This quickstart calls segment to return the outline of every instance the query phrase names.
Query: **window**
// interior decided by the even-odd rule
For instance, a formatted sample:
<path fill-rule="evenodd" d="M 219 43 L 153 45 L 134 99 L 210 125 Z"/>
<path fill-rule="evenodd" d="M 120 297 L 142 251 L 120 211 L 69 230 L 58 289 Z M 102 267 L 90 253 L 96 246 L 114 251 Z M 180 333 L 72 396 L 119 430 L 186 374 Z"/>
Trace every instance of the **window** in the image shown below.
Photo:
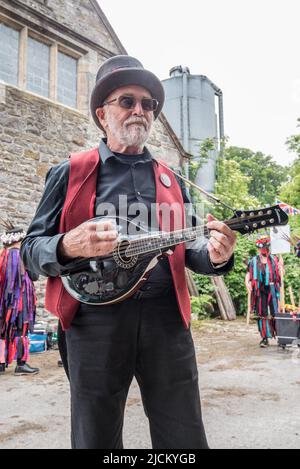
<path fill-rule="evenodd" d="M 82 53 L 78 53 L 75 46 L 74 50 L 38 32 L 7 17 L 0 12 L 0 80 L 51 100 L 76 109 L 80 108 L 86 113 L 87 109 L 86 100 L 82 97 L 86 94 L 84 63 Z"/>
<path fill-rule="evenodd" d="M 28 90 L 43 96 L 45 97 L 49 97 L 49 75 L 50 53 L 50 48 L 49 46 L 30 37 L 28 37 L 27 52 L 27 88 Z"/>
<path fill-rule="evenodd" d="M 57 97 L 58 101 L 68 106 L 75 108 L 77 107 L 77 60 L 72 57 L 65 54 L 61 52 L 58 52 L 58 61 L 57 88 Z"/>
<path fill-rule="evenodd" d="M 0 42 L 1 46 L 0 51 L 0 79 L 6 82 L 14 85 L 18 84 L 19 53 L 19 40 L 20 32 L 2 23 L 0 23 Z"/>

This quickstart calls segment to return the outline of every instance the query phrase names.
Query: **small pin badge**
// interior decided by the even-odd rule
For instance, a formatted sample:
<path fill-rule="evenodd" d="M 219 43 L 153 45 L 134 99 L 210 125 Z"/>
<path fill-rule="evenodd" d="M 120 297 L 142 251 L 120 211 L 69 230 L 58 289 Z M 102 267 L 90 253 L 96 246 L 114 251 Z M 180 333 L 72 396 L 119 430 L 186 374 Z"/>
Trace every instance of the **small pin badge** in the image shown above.
<path fill-rule="evenodd" d="M 168 188 L 171 187 L 171 180 L 169 176 L 167 174 L 163 173 L 160 176 L 160 180 L 164 186 Z"/>

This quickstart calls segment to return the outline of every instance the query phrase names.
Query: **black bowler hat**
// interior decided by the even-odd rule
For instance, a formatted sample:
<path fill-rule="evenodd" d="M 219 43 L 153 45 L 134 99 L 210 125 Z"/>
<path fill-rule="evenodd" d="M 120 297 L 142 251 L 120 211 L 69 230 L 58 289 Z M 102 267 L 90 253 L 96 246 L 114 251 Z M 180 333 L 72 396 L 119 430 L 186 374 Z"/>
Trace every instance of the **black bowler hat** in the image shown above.
<path fill-rule="evenodd" d="M 143 87 L 149 91 L 152 97 L 158 101 L 158 106 L 154 113 L 154 118 L 157 118 L 163 106 L 165 96 L 163 87 L 160 81 L 152 72 L 145 70 L 142 64 L 136 59 L 127 55 L 117 55 L 105 61 L 101 66 L 98 71 L 94 88 L 91 95 L 90 105 L 93 118 L 96 125 L 103 130 L 96 114 L 96 109 L 102 106 L 104 101 L 110 94 L 114 90 L 123 86 L 130 85 L 138 85 Z"/>

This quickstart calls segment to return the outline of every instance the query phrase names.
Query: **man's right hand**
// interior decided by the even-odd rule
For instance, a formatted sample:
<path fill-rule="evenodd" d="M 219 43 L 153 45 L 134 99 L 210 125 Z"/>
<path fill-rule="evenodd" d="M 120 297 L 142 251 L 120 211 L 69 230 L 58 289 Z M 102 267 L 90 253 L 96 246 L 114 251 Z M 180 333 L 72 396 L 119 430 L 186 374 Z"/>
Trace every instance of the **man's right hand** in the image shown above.
<path fill-rule="evenodd" d="M 89 222 L 85 222 L 67 233 L 62 237 L 58 246 L 58 257 L 64 262 L 79 257 L 85 257 L 87 258 L 107 255 L 112 252 L 117 245 L 117 240 L 118 234 L 115 223 L 109 220 L 110 221 Z"/>

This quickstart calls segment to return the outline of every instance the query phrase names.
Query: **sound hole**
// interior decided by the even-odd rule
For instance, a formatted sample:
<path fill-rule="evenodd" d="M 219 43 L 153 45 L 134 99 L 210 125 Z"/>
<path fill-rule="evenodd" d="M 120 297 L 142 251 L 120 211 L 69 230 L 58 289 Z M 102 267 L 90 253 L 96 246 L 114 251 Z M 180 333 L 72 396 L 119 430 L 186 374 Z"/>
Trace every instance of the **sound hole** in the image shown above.
<path fill-rule="evenodd" d="M 136 264 L 138 257 L 139 256 L 127 256 L 126 253 L 131 243 L 127 240 L 123 240 L 118 246 L 118 247 L 113 253 L 113 255 L 114 259 L 118 266 L 122 267 L 124 269 L 128 269 L 132 267 Z"/>

